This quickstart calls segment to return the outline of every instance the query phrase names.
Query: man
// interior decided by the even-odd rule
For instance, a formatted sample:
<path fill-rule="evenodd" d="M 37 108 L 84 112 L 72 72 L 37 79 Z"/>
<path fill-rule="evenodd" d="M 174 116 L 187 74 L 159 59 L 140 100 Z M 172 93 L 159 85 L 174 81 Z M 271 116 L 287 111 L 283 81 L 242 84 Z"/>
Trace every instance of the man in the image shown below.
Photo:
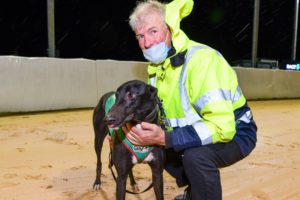
<path fill-rule="evenodd" d="M 231 165 L 245 157 L 254 149 L 256 142 L 256 126 L 250 110 L 239 86 L 236 74 L 219 52 L 205 45 L 190 40 L 180 28 L 181 19 L 189 15 L 193 7 L 193 0 L 175 0 L 165 5 L 153 0 L 149 0 L 139 4 L 134 10 L 130 17 L 130 25 L 135 33 L 139 45 L 145 57 L 150 63 L 148 67 L 149 83 L 158 88 L 158 95 L 162 102 L 170 128 L 166 131 L 154 124 L 143 122 L 140 129 L 133 127 L 126 137 L 135 145 L 161 145 L 166 147 L 166 159 L 165 170 L 175 177 L 178 187 L 188 186 L 184 195 L 179 195 L 174 199 L 191 199 L 195 200 L 206 199 L 217 200 L 222 198 L 222 192 L 219 168 Z"/>

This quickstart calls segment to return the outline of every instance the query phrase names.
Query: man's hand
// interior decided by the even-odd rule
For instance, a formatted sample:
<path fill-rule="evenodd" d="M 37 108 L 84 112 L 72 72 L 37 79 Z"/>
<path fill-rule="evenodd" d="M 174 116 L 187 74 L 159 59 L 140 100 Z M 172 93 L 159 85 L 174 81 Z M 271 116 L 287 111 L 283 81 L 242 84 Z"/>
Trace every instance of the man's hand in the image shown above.
<path fill-rule="evenodd" d="M 142 122 L 140 128 L 134 127 L 133 126 L 127 134 L 126 134 L 126 138 L 132 143 L 139 146 L 159 145 L 164 146 L 165 144 L 165 133 L 159 125 L 153 124 L 145 122 Z M 128 129 L 130 127 L 127 127 L 127 131 Z M 122 130 L 126 133 L 124 129 Z"/>

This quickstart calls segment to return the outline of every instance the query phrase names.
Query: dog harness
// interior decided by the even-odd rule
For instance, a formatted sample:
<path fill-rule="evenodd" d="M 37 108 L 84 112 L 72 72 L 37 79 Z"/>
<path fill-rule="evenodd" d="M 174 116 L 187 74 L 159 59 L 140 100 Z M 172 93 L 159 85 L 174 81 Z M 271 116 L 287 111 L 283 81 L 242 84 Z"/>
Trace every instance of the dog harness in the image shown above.
<path fill-rule="evenodd" d="M 117 129 L 109 128 L 109 134 L 112 138 L 114 141 L 117 135 L 118 138 L 129 152 L 136 158 L 139 163 L 144 161 L 150 154 L 151 152 L 154 148 L 154 146 L 138 146 L 133 144 L 127 139 L 125 134 L 122 129 L 122 128 Z M 115 94 L 110 95 L 105 103 L 105 113 L 107 114 L 111 108 L 115 103 L 116 97 L 115 99 Z"/>

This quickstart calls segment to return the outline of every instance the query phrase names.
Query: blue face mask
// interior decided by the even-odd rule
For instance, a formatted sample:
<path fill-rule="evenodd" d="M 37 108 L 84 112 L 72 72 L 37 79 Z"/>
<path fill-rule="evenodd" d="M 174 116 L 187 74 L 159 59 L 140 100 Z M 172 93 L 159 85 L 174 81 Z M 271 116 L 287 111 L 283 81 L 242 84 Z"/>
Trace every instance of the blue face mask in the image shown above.
<path fill-rule="evenodd" d="M 157 64 L 161 63 L 162 62 L 167 58 L 168 52 L 170 48 L 168 48 L 164 40 L 158 44 L 155 45 L 148 49 L 144 49 L 143 52 L 144 57 L 149 61 L 152 63 Z"/>
<path fill-rule="evenodd" d="M 144 49 L 143 52 L 144 57 L 149 61 L 152 63 L 157 64 L 158 64 L 164 61 L 167 57 L 169 48 L 166 45 L 164 41 L 162 41 L 162 42 L 156 45 L 155 45 L 148 49 Z"/>

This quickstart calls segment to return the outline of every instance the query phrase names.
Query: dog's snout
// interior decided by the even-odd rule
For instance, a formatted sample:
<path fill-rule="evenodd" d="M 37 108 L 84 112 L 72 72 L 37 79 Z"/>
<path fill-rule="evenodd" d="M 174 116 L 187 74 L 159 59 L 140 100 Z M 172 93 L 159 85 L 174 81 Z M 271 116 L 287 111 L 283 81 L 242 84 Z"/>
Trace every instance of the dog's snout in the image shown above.
<path fill-rule="evenodd" d="M 106 115 L 104 119 L 107 124 L 115 124 L 113 123 L 117 120 L 112 116 L 110 115 Z"/>

